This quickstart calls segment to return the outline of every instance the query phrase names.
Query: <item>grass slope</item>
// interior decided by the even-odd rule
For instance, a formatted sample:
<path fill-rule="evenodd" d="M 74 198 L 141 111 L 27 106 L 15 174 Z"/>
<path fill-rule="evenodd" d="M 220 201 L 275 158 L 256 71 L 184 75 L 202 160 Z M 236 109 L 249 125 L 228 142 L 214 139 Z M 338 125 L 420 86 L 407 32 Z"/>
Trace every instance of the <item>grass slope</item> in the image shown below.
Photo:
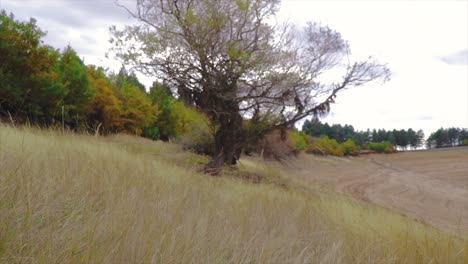
<path fill-rule="evenodd" d="M 194 168 L 205 162 L 205 158 L 181 151 L 178 146 L 126 136 L 103 138 L 27 128 L 14 128 L 0 124 L 0 263 L 431 263 L 468 263 L 467 242 L 453 237 L 377 207 L 357 204 L 339 196 L 323 195 L 295 184 L 276 184 L 281 175 L 275 175 L 272 183 L 252 184 L 233 177 L 252 173 L 265 176 L 277 173 L 263 163 L 245 161 L 238 171 L 224 173 L 230 177 L 210 177 L 196 173 Z"/>

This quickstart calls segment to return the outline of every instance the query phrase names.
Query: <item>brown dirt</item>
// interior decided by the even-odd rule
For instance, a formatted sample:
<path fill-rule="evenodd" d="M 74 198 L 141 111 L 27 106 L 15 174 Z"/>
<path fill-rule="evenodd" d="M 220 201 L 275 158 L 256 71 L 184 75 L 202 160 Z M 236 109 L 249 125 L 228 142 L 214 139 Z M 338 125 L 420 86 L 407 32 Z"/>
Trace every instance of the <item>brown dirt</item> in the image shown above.
<path fill-rule="evenodd" d="M 381 155 L 375 154 L 353 158 L 339 158 L 329 157 L 325 158 L 311 155 L 305 155 L 289 164 L 288 171 L 304 180 L 330 187 L 339 192 L 348 194 L 357 199 L 374 203 L 397 211 L 423 222 L 447 231 L 453 232 L 463 235 L 468 235 L 468 147 L 444 149 L 398 153 L 389 155 Z"/>

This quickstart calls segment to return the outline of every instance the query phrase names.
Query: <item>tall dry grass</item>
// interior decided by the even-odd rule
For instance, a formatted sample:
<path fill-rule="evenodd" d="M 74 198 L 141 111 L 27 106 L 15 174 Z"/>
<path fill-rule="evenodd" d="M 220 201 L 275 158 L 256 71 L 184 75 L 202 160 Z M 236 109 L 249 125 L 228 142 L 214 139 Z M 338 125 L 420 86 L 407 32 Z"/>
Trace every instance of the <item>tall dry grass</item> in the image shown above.
<path fill-rule="evenodd" d="M 213 178 L 196 173 L 188 164 L 198 164 L 197 156 L 181 152 L 177 146 L 123 136 L 104 138 L 28 128 L 14 128 L 0 124 L 0 263 L 419 263 L 467 263 L 466 242 L 420 226 L 408 220 L 388 218 L 387 213 L 364 207 L 339 199 L 326 199 L 290 188 L 279 187 L 275 184 L 253 184 L 230 177 Z M 396 222 L 395 232 L 380 232 L 375 222 L 384 219 Z M 242 169 L 258 173 L 269 173 L 268 168 L 259 166 L 246 166 Z M 425 236 L 416 236 L 411 231 L 416 225 Z M 354 220 L 364 222 L 356 228 Z"/>

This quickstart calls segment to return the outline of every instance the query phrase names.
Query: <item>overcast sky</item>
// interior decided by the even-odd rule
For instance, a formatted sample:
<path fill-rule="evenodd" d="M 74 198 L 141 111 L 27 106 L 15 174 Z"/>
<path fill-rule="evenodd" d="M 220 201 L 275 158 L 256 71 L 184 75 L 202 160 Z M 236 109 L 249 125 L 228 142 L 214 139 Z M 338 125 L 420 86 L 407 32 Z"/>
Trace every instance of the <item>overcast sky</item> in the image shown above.
<path fill-rule="evenodd" d="M 403 0 L 381 1 L 351 1 L 285 0 L 279 13 L 280 20 L 287 19 L 298 24 L 303 24 L 307 21 L 321 22 L 340 32 L 349 43 L 354 56 L 361 57 L 372 55 L 382 62 L 386 62 L 392 72 L 392 79 L 383 85 L 373 84 L 350 89 L 338 95 L 336 104 L 332 106 L 331 112 L 323 121 L 331 123 L 350 124 L 361 131 L 368 128 L 403 129 L 423 129 L 427 135 L 438 128 L 455 126 L 468 128 L 468 0 L 442 1 Z M 108 50 L 109 26 L 114 25 L 121 26 L 134 22 L 123 9 L 116 7 L 113 0 L 0 0 L 0 8 L 14 13 L 17 19 L 24 20 L 34 17 L 42 29 L 48 32 L 44 42 L 58 48 L 63 48 L 69 43 L 87 63 L 118 70 L 121 63 L 104 58 Z M 154 80 L 150 77 L 141 79 L 148 85 Z M 132 5 L 132 0 L 119 0 L 127 5 Z"/>

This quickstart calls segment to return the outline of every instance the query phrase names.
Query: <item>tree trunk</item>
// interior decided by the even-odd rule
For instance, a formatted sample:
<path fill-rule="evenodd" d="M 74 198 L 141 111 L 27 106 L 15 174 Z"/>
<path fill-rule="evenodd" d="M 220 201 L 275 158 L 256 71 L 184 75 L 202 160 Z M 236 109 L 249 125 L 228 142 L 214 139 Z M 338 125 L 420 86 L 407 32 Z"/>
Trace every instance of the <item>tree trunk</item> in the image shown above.
<path fill-rule="evenodd" d="M 235 165 L 239 159 L 242 151 L 244 139 L 243 119 L 239 112 L 239 108 L 237 103 L 223 101 L 223 109 L 216 120 L 220 126 L 215 135 L 215 152 L 210 162 L 205 166 L 205 173 L 213 175 L 218 175 L 220 166 L 225 165 Z"/>

